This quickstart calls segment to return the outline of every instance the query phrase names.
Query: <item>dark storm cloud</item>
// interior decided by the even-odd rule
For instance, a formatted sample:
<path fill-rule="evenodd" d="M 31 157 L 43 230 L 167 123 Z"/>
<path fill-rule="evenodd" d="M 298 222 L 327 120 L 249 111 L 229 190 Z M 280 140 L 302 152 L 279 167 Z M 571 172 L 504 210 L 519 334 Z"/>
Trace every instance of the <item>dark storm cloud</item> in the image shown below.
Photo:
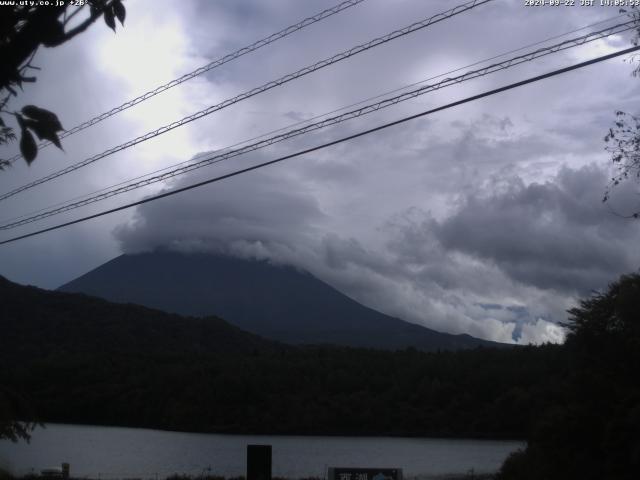
<path fill-rule="evenodd" d="M 544 332 L 548 325 L 539 321 L 542 316 L 550 316 L 549 312 L 531 312 L 518 305 L 494 303 L 498 299 L 522 297 L 528 286 L 513 287 L 501 271 L 477 261 L 467 261 L 446 248 L 434 234 L 438 224 L 429 214 L 415 208 L 388 220 L 378 232 L 377 238 L 386 238 L 386 246 L 374 248 L 353 237 L 333 231 L 333 219 L 325 214 L 311 190 L 302 186 L 295 177 L 276 169 L 269 169 L 233 179 L 184 197 L 178 196 L 170 204 L 152 203 L 139 208 L 132 222 L 115 230 L 115 234 L 125 252 L 149 250 L 159 246 L 220 252 L 247 258 L 260 258 L 304 268 L 359 301 L 392 315 L 440 330 L 459 333 L 466 332 L 480 337 L 507 341 L 518 340 L 525 325 L 536 329 L 523 339 L 527 341 L 558 340 L 557 332 Z M 175 188 L 201 179 L 201 175 L 180 179 Z M 483 302 L 501 306 L 490 311 L 482 307 Z M 322 159 L 316 159 L 315 168 L 322 169 Z M 564 311 L 564 304 L 558 309 Z"/>
<path fill-rule="evenodd" d="M 204 246 L 214 243 L 220 245 L 240 240 L 251 243 L 256 242 L 267 244 L 290 244 L 303 237 L 313 234 L 313 224 L 323 219 L 323 214 L 316 200 L 293 182 L 287 182 L 278 171 L 263 170 L 232 178 L 209 187 L 200 188 L 185 195 L 179 195 L 166 202 L 159 201 L 139 207 L 132 221 L 115 229 L 115 235 L 126 253 L 152 249 L 158 246 L 175 245 L 194 245 L 201 241 Z M 193 183 L 204 176 L 190 175 L 180 181 L 176 187 Z"/>
<path fill-rule="evenodd" d="M 459 251 L 495 263 L 513 279 L 539 288 L 584 293 L 604 285 L 621 273 L 637 268 L 637 246 L 640 239 L 640 226 L 636 223 L 612 214 L 601 203 L 602 192 L 607 182 L 607 176 L 604 171 L 592 165 L 577 169 L 563 168 L 551 182 L 526 184 L 517 176 L 464 196 L 460 209 L 453 215 L 435 226 L 436 236 L 446 248 Z"/>
<path fill-rule="evenodd" d="M 629 76 L 630 66 L 618 60 L 453 109 L 268 169 L 232 179 L 42 237 L 0 251 L 1 274 L 26 282 L 55 287 L 121 253 L 167 246 L 207 249 L 289 263 L 306 269 L 367 305 L 432 328 L 498 340 L 542 341 L 562 338 L 555 324 L 575 300 L 569 281 L 580 290 L 635 267 L 637 238 L 623 224 L 601 212 L 598 172 L 580 169 L 591 162 L 607 163 L 601 143 L 616 111 L 637 101 L 640 82 Z M 215 150 L 296 122 L 615 15 L 618 8 L 526 8 L 518 1 L 491 3 L 252 98 L 141 145 L 4 205 L 7 218 L 120 182 L 192 157 L 195 152 Z M 139 1 L 128 6 L 127 25 L 115 35 L 104 25 L 97 25 L 72 44 L 39 52 L 39 80 L 22 99 L 57 111 L 68 127 L 331 6 L 338 1 Z M 44 155 L 29 169 L 22 165 L 0 178 L 4 190 L 14 187 L 360 43 L 454 6 L 450 0 L 410 1 L 370 0 L 204 75 L 63 142 L 66 151 Z M 255 158 L 268 160 L 408 115 L 625 46 L 626 38 L 584 46 L 578 55 L 570 51 L 431 94 L 340 126 L 276 146 Z M 146 189 L 81 212 L 86 215 L 152 194 Z M 212 175 L 192 174 L 163 189 L 187 185 Z M 586 191 L 594 191 L 593 212 L 586 208 Z"/>
<path fill-rule="evenodd" d="M 133 220 L 115 231 L 123 250 L 129 252 L 164 246 L 220 251 L 244 257 L 263 258 L 303 268 L 365 304 L 395 316 L 440 330 L 505 341 L 558 341 L 563 335 L 553 322 L 562 321 L 577 294 L 605 285 L 619 274 L 635 269 L 638 226 L 609 213 L 600 202 L 607 177 L 602 169 L 592 166 L 576 168 L 564 167 L 544 182 L 530 180 L 545 174 L 544 157 L 572 153 L 561 137 L 526 131 L 521 121 L 484 114 L 473 120 L 447 122 L 437 121 L 408 125 L 400 132 L 373 137 L 360 144 L 357 154 L 344 147 L 292 161 L 286 165 L 245 175 L 181 196 L 139 208 Z M 176 182 L 175 188 L 206 178 L 205 174 L 191 175 Z M 439 196 L 447 207 L 430 214 L 428 207 Z M 362 229 L 369 212 L 378 224 Z M 255 160 L 272 159 L 275 154 L 263 152 Z M 407 198 L 397 196 L 399 191 L 421 193 Z M 401 207 L 409 201 L 415 202 L 413 207 Z M 411 149 L 404 146 L 413 137 Z"/>

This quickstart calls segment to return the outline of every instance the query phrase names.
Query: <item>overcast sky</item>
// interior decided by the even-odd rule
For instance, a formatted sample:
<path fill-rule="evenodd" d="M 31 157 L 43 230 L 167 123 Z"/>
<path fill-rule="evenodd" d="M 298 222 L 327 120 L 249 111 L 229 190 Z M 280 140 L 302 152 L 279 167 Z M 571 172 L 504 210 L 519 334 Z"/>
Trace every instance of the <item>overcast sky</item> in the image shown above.
<path fill-rule="evenodd" d="M 53 289 L 124 252 L 146 251 L 161 246 L 212 251 L 294 265 L 305 269 L 359 301 L 380 311 L 442 331 L 518 343 L 561 341 L 564 335 L 557 325 L 580 297 L 639 267 L 640 223 L 620 217 L 638 207 L 637 186 L 624 184 L 607 205 L 600 202 L 612 170 L 603 139 L 618 109 L 637 113 L 640 80 L 631 76 L 632 65 L 622 57 L 448 110 L 362 138 L 137 208 L 0 247 L 0 274 L 16 282 Z M 619 15 L 617 7 L 526 7 L 523 0 L 497 0 L 269 91 L 2 202 L 0 220 L 10 219 L 126 180 L 416 82 Z M 32 103 L 56 112 L 67 129 L 129 99 L 337 3 L 333 1 L 259 0 L 184 1 L 128 0 L 126 24 L 115 34 L 101 22 L 63 47 L 41 50 L 33 63 L 43 69 L 10 108 Z M 0 191 L 5 192 L 185 116 L 349 48 L 462 3 L 454 0 L 369 0 L 190 81 L 83 132 L 63 140 L 64 152 L 51 148 L 43 150 L 30 168 L 22 162 L 0 175 Z M 483 91 L 630 46 L 631 34 L 622 34 L 420 97 L 415 100 L 229 161 L 36 224 L 0 233 L 1 240 L 85 215 L 300 150 Z M 18 150 L 15 144 L 1 152 L 5 159 Z M 544 44 L 548 45 L 590 31 L 584 30 Z M 596 30 L 619 22 L 622 18 L 591 28 Z"/>

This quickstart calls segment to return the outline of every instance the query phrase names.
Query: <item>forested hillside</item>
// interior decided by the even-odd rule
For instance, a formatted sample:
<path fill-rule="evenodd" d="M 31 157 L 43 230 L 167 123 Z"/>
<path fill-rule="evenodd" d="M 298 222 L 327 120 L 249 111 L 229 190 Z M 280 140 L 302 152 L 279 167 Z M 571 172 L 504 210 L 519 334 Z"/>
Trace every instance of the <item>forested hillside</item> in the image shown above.
<path fill-rule="evenodd" d="M 0 293 L 5 314 L 1 318 L 0 361 L 9 367 L 0 371 L 0 382 L 29 399 L 40 420 L 47 421 L 137 426 L 194 431 L 229 432 L 502 437 L 524 437 L 537 411 L 562 397 L 563 353 L 560 347 L 552 346 L 511 349 L 481 349 L 458 352 L 425 353 L 412 349 L 394 352 L 334 347 L 292 347 L 269 342 L 245 333 L 218 319 L 183 318 L 132 305 L 115 304 L 82 295 L 51 292 L 4 282 Z"/>
<path fill-rule="evenodd" d="M 597 292 L 581 302 L 580 306 L 570 310 L 567 323 L 570 333 L 564 346 L 562 360 L 566 365 L 564 392 L 561 401 L 555 401 L 546 408 L 539 411 L 531 425 L 527 449 L 511 456 L 504 465 L 500 480 L 530 480 L 537 479 L 562 480 L 637 479 L 640 469 L 640 385 L 638 374 L 640 367 L 640 273 L 621 277 L 604 292 Z"/>

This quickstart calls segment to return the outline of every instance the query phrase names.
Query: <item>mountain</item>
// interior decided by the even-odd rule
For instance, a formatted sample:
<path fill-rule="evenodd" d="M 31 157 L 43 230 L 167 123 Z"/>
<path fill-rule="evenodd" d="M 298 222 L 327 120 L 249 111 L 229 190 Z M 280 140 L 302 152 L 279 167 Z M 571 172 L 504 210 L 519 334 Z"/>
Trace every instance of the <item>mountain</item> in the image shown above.
<path fill-rule="evenodd" d="M 241 330 L 214 316 L 202 318 L 183 317 L 137 305 L 112 303 L 105 300 L 80 294 L 47 291 L 35 287 L 18 285 L 0 276 L 0 356 L 11 350 L 13 358 L 34 358 L 67 352 L 92 354 L 107 353 L 111 356 L 140 352 L 145 354 L 184 355 L 243 353 L 251 353 L 257 350 L 274 350 L 277 344 Z"/>
<path fill-rule="evenodd" d="M 488 437 L 520 438 L 529 428 L 530 421 L 542 408 L 561 400 L 566 349 L 556 346 L 426 352 L 410 349 L 395 351 L 319 346 L 293 347 L 261 339 L 214 317 L 183 317 L 135 305 L 116 304 L 82 294 L 54 292 L 13 284 L 0 276 L 0 420 L 12 418 L 58 423 L 124 426 L 198 432 L 253 434 L 374 435 Z"/>
<path fill-rule="evenodd" d="M 287 266 L 276 266 L 265 261 L 247 260 L 231 257 L 200 253 L 187 254 L 167 251 L 120 256 L 59 288 L 63 292 L 78 292 L 100 297 L 114 302 L 138 304 L 172 313 L 200 317 L 214 314 L 242 329 L 270 339 L 292 344 L 326 344 L 394 350 L 412 347 L 425 351 L 466 349 L 481 346 L 505 346 L 466 335 L 454 335 L 438 332 L 388 316 L 362 305 L 306 272 Z"/>

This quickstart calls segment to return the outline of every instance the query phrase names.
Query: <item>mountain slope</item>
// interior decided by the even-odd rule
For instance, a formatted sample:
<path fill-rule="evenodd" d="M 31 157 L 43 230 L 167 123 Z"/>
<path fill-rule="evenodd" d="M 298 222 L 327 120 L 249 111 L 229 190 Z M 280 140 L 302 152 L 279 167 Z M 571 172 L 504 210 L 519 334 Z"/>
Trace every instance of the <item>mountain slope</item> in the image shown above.
<path fill-rule="evenodd" d="M 308 273 L 289 267 L 275 266 L 265 262 L 205 254 L 186 254 L 164 251 L 120 256 L 59 288 L 62 292 L 80 292 L 101 297 L 114 302 L 134 303 L 169 312 L 192 316 L 216 315 L 243 329 L 265 337 L 292 344 L 330 344 L 388 349 L 392 350 L 413 347 L 424 350 L 455 350 L 480 346 L 498 346 L 503 344 L 484 341 L 467 335 L 452 335 L 438 332 L 385 315 L 360 304 Z"/>
<path fill-rule="evenodd" d="M 0 401 L 5 394 L 19 403 L 20 416 L 11 414 L 11 403 L 0 402 L 0 418 L 36 419 L 46 422 L 112 425 L 200 432 L 259 434 L 310 434 L 493 437 L 517 438 L 528 431 L 530 420 L 545 407 L 562 400 L 566 361 L 565 348 L 552 345 L 514 349 L 482 349 L 433 353 L 412 350 L 390 351 L 331 347 L 289 347 L 248 334 L 214 317 L 198 318 L 182 317 L 134 305 L 115 304 L 87 295 L 53 292 L 14 284 L 0 277 Z"/>
<path fill-rule="evenodd" d="M 218 318 L 188 318 L 136 305 L 115 304 L 105 300 L 84 295 L 50 291 L 15 284 L 0 276 L 0 351 L 11 351 L 20 358 L 47 356 L 48 352 L 74 352 L 97 353 L 106 352 L 110 355 L 127 354 L 131 352 L 142 352 L 146 354 L 207 354 L 250 353 L 256 350 L 274 349 L 276 344 L 243 331 Z"/>

